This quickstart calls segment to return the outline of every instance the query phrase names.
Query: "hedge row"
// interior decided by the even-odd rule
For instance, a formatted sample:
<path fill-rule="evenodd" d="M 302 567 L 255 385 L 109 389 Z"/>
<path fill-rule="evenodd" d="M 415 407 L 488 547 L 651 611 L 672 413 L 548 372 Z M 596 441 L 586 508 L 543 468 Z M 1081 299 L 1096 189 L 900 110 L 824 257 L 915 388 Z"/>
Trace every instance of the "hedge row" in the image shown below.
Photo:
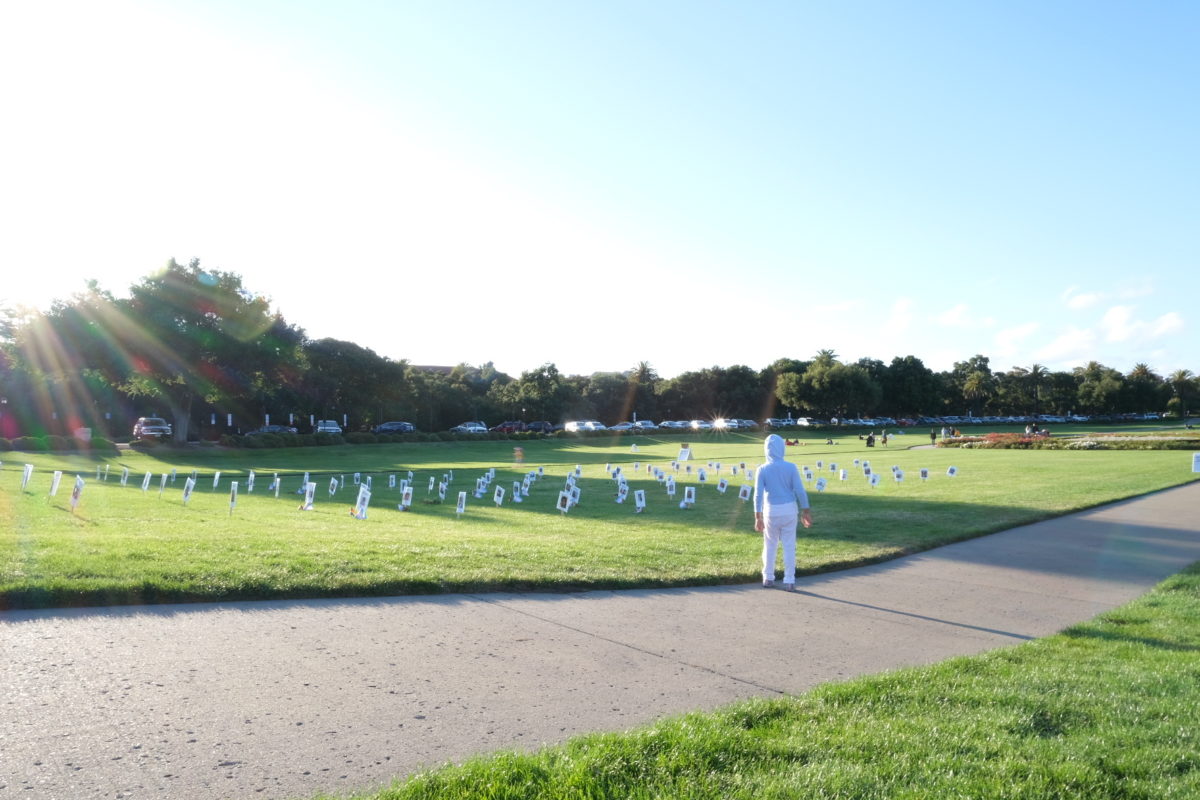
<path fill-rule="evenodd" d="M 1064 450 L 1200 450 L 1200 437 L 1129 436 L 1111 435 L 1059 437 L 1039 437 L 1013 433 L 1009 434 L 989 434 L 985 436 L 967 436 L 944 440 L 937 443 L 939 447 L 954 447 L 970 449 L 1041 449 Z"/>
<path fill-rule="evenodd" d="M 112 441 L 98 437 L 87 440 L 50 434 L 43 436 L 27 436 L 10 439 L 0 437 L 0 451 L 45 452 L 75 452 L 113 454 L 117 454 L 117 447 Z"/>

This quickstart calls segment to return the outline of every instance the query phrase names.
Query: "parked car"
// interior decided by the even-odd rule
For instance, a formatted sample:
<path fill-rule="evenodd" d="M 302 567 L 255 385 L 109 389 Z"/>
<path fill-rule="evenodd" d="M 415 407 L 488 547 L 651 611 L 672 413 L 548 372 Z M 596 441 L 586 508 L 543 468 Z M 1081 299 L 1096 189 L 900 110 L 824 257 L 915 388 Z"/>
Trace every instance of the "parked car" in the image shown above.
<path fill-rule="evenodd" d="M 342 427 L 334 420 L 318 420 L 314 428 L 314 433 L 342 434 Z"/>
<path fill-rule="evenodd" d="M 607 429 L 605 425 L 595 420 L 581 420 L 577 421 L 568 421 L 565 425 L 565 430 L 573 432 L 586 431 L 599 431 Z"/>
<path fill-rule="evenodd" d="M 139 417 L 133 428 L 133 438 L 138 439 L 160 439 L 169 438 L 172 434 L 172 426 L 163 419 L 156 417 Z"/>
<path fill-rule="evenodd" d="M 534 431 L 542 433 L 550 433 L 556 428 L 553 424 L 547 421 L 535 421 L 527 424 L 526 429 L 530 431 Z"/>
<path fill-rule="evenodd" d="M 648 420 L 640 420 L 632 422 L 633 428 L 636 432 L 646 432 L 655 430 L 659 427 L 652 421 Z"/>
<path fill-rule="evenodd" d="M 410 433 L 415 432 L 416 428 L 412 423 L 401 421 L 390 421 L 379 424 L 370 431 L 374 434 L 393 434 Z"/>
<path fill-rule="evenodd" d="M 494 432 L 510 433 L 526 431 L 526 424 L 520 421 L 505 421 L 489 429 Z"/>
<path fill-rule="evenodd" d="M 451 433 L 487 434 L 488 430 L 487 426 L 483 423 L 479 421 L 469 421 L 461 424 L 450 429 Z"/>
<path fill-rule="evenodd" d="M 612 426 L 607 429 L 615 431 L 630 431 L 634 429 L 634 423 L 626 421 L 628 422 L 622 422 Z"/>
<path fill-rule="evenodd" d="M 297 434 L 297 428 L 285 425 L 272 424 L 270 425 L 265 425 L 255 430 L 249 432 L 245 435 L 250 436 L 264 434 Z"/>
<path fill-rule="evenodd" d="M 693 419 L 689 422 L 688 426 L 693 430 L 712 430 L 712 424 L 704 420 Z"/>

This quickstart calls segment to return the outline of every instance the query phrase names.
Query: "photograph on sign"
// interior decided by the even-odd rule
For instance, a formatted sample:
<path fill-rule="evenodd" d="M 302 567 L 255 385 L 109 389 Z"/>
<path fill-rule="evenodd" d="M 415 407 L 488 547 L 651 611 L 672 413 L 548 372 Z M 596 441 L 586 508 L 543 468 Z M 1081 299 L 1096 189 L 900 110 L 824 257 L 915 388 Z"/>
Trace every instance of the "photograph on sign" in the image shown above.
<path fill-rule="evenodd" d="M 639 510 L 644 509 L 646 505 L 645 494 L 644 490 L 639 489 L 634 492 L 635 505 Z"/>
<path fill-rule="evenodd" d="M 330 483 L 328 489 L 329 496 L 333 496 L 337 492 L 338 488 L 338 481 L 336 476 L 330 478 Z"/>
<path fill-rule="evenodd" d="M 494 491 L 493 499 L 496 506 L 498 507 L 502 506 L 506 491 L 503 487 L 497 486 Z"/>
<path fill-rule="evenodd" d="M 305 510 L 313 510 L 317 482 L 310 481 L 305 484 L 304 490 L 305 494 L 304 505 L 301 507 Z"/>
<path fill-rule="evenodd" d="M 467 493 L 464 491 L 459 491 L 458 496 L 456 510 L 456 514 L 462 515 L 461 514 L 465 513 L 467 500 Z"/>
<path fill-rule="evenodd" d="M 696 497 L 696 487 L 692 486 L 686 486 L 684 493 L 684 501 L 688 504 L 694 504 Z"/>
<path fill-rule="evenodd" d="M 401 494 L 401 501 L 400 505 L 405 509 L 411 506 L 412 500 L 413 490 L 411 486 L 406 486 Z"/>
<path fill-rule="evenodd" d="M 818 492 L 823 492 L 827 485 L 826 478 L 822 477 L 815 482 L 815 487 Z"/>
<path fill-rule="evenodd" d="M 73 489 L 70 500 L 70 504 L 73 512 L 76 509 L 81 499 L 82 491 L 84 487 L 84 482 L 81 476 L 76 475 Z"/>
<path fill-rule="evenodd" d="M 571 500 L 569 492 L 565 490 L 564 491 L 560 491 L 556 507 L 562 512 L 565 513 L 569 511 Z"/>
<path fill-rule="evenodd" d="M 189 502 L 191 494 L 194 488 L 195 482 L 193 478 L 189 477 L 185 482 L 182 496 L 182 500 L 185 505 Z"/>
<path fill-rule="evenodd" d="M 950 466 L 947 471 L 947 476 L 953 477 L 957 475 L 957 468 L 954 466 Z"/>
<path fill-rule="evenodd" d="M 359 491 L 354 511 L 354 516 L 358 519 L 363 520 L 367 519 L 369 504 L 371 496 L 371 490 L 365 485 L 360 485 Z"/>
<path fill-rule="evenodd" d="M 744 501 L 749 501 L 751 497 L 752 490 L 749 485 L 744 485 L 739 488 L 738 498 Z"/>

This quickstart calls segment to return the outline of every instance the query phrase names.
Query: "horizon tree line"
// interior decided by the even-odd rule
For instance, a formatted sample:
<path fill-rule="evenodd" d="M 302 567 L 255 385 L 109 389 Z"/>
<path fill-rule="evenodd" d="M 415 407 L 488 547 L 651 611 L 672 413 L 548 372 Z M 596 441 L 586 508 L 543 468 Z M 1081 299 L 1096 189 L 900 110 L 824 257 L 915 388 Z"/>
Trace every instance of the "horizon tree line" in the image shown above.
<path fill-rule="evenodd" d="M 1053 371 L 1038 363 L 994 371 L 988 357 L 978 354 L 937 373 L 912 354 L 887 363 L 869 358 L 844 363 L 833 350 L 821 349 L 808 360 L 782 358 L 759 370 L 746 365 L 714 366 L 663 379 L 645 360 L 624 371 L 565 376 L 550 362 L 511 377 L 492 364 L 430 367 L 384 357 L 359 344 L 330 338 L 312 340 L 242 284 L 241 276 L 170 261 L 162 271 L 132 286 L 128 297 L 118 298 L 95 284 L 44 312 L 6 313 L 0 320 L 0 436 L 67 434 L 84 426 L 110 437 L 126 434 L 135 418 L 152 414 L 169 418 L 179 441 L 257 427 L 266 421 L 307 425 L 309 418 L 347 420 L 351 429 L 364 429 L 386 420 L 406 420 L 427 431 L 444 430 L 463 421 L 598 419 L 608 424 L 630 419 L 768 418 L 795 415 L 828 418 L 962 414 L 1107 414 L 1151 411 L 1185 415 L 1200 396 L 1200 378 L 1185 368 L 1163 377 L 1143 362 L 1124 373 L 1094 361 L 1069 371 Z"/>

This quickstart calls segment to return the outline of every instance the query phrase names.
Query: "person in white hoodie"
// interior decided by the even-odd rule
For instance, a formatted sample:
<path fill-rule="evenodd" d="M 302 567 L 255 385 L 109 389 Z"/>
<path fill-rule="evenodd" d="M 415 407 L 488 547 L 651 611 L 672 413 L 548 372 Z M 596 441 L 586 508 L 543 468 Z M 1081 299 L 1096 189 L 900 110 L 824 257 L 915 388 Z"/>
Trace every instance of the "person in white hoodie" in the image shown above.
<path fill-rule="evenodd" d="M 812 524 L 808 498 L 797 465 L 784 460 L 785 442 L 780 436 L 773 434 L 767 437 L 764 446 L 767 462 L 759 467 L 755 474 L 754 504 L 755 510 L 754 530 L 763 533 L 762 570 L 763 587 L 774 586 L 777 547 L 782 543 L 784 563 L 784 588 L 790 591 L 794 590 L 796 532 L 798 520 L 808 529 Z"/>

